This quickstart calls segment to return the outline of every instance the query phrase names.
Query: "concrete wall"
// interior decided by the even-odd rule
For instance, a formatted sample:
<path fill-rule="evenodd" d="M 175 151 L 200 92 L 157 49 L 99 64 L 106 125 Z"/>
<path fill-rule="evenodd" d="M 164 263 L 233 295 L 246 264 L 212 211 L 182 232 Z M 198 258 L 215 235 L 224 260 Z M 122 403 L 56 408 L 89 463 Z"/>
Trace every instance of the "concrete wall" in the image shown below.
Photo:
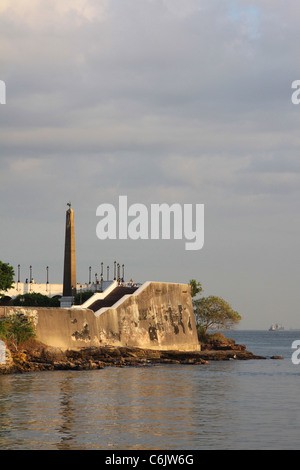
<path fill-rule="evenodd" d="M 71 309 L 47 308 L 0 307 L 0 314 L 24 313 L 31 316 L 36 326 L 37 336 L 40 341 L 48 345 L 58 347 L 62 349 L 76 349 L 84 347 L 109 345 L 118 346 L 130 346 L 151 349 L 193 351 L 200 349 L 198 341 L 189 286 L 182 284 L 147 282 L 133 294 L 120 301 L 111 308 L 95 313 L 88 309 L 69 308 Z"/>

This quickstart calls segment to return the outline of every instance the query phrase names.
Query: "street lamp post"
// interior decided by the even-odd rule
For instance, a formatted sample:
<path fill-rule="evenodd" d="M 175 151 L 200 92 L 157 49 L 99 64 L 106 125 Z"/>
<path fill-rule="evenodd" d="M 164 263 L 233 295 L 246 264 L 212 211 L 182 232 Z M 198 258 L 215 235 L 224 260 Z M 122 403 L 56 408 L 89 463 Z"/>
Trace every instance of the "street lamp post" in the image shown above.
<path fill-rule="evenodd" d="M 20 264 L 18 264 L 18 274 L 17 287 L 17 291 L 19 291 L 20 276 Z"/>
<path fill-rule="evenodd" d="M 29 289 L 31 293 L 32 281 L 32 267 L 30 264 L 30 275 L 29 282 L 30 280 L 29 285 Z"/>
<path fill-rule="evenodd" d="M 49 268 L 47 265 L 46 270 L 46 289 L 48 292 L 49 280 Z"/>

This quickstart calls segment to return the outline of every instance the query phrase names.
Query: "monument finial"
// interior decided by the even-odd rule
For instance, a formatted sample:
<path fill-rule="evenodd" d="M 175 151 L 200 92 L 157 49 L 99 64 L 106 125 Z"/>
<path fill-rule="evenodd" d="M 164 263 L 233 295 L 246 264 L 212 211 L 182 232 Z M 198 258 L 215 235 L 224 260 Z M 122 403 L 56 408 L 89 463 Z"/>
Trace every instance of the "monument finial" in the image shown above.
<path fill-rule="evenodd" d="M 71 210 L 71 202 L 68 202 L 67 205 L 67 207 L 68 205 Z"/>

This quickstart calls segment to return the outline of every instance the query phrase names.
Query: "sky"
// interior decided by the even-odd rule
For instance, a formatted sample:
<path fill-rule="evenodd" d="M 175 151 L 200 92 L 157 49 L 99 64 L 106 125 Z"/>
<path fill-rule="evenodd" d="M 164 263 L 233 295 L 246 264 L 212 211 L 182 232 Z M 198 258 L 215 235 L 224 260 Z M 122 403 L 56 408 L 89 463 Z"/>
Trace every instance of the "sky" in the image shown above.
<path fill-rule="evenodd" d="M 6 83 L 6 104 L 0 104 L 0 260 L 21 267 L 21 281 L 28 277 L 31 264 L 35 282 L 46 282 L 46 266 L 49 266 L 49 282 L 62 283 L 65 227 L 65 213 L 70 200 L 75 214 L 77 282 L 87 282 L 91 265 L 93 275 L 99 273 L 101 261 L 112 270 L 114 261 L 125 265 L 125 278 L 138 282 L 155 281 L 188 283 L 191 278 L 202 282 L 204 296 L 215 295 L 222 297 L 243 317 L 239 329 L 266 329 L 276 321 L 287 328 L 300 328 L 299 295 L 300 268 L 299 255 L 300 223 L 299 219 L 300 179 L 299 143 L 300 107 L 292 103 L 292 82 L 300 78 L 298 45 L 300 41 L 298 0 L 67 0 L 2 0 L 0 6 L 0 79 Z M 152 204 L 204 204 L 204 247 L 196 251 L 186 251 L 184 240 L 101 240 L 96 236 L 97 206 L 108 202 L 117 208 L 120 195 L 127 195 L 129 205 L 139 203 L 149 208 Z"/>

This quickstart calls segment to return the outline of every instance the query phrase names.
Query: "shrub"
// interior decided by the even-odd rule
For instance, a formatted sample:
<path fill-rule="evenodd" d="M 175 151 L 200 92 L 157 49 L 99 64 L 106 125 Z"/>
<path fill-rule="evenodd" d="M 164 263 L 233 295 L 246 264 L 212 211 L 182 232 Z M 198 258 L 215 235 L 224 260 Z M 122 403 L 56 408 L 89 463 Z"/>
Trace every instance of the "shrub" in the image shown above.
<path fill-rule="evenodd" d="M 17 296 L 14 300 L 12 305 L 19 306 L 25 306 L 27 307 L 32 306 L 47 307 L 52 306 L 51 304 L 53 303 L 52 298 L 48 297 L 47 295 L 43 295 L 39 293 L 25 293 L 27 294 Z"/>
<path fill-rule="evenodd" d="M 225 335 L 219 332 L 209 332 L 197 327 L 198 334 L 198 338 L 200 342 L 200 343 L 205 344 L 221 343 L 227 344 L 229 343 L 234 344 L 234 340 L 226 337 Z"/>
<path fill-rule="evenodd" d="M 2 297 L 0 294 L 0 306 L 8 306 L 13 304 L 13 301 L 11 297 L 9 296 L 3 295 Z"/>
<path fill-rule="evenodd" d="M 94 293 L 93 291 L 87 291 L 83 292 L 80 292 L 75 294 L 74 299 L 74 304 L 76 305 L 80 305 L 90 298 Z"/>
<path fill-rule="evenodd" d="M 50 298 L 50 302 L 49 306 L 52 307 L 60 307 L 60 303 L 59 299 L 62 297 L 60 295 L 56 295 Z"/>
<path fill-rule="evenodd" d="M 23 315 L 16 315 L 18 314 L 7 317 L 0 318 L 0 338 L 5 341 L 14 345 L 17 350 L 19 345 L 35 337 L 35 329 L 31 319 Z"/>

